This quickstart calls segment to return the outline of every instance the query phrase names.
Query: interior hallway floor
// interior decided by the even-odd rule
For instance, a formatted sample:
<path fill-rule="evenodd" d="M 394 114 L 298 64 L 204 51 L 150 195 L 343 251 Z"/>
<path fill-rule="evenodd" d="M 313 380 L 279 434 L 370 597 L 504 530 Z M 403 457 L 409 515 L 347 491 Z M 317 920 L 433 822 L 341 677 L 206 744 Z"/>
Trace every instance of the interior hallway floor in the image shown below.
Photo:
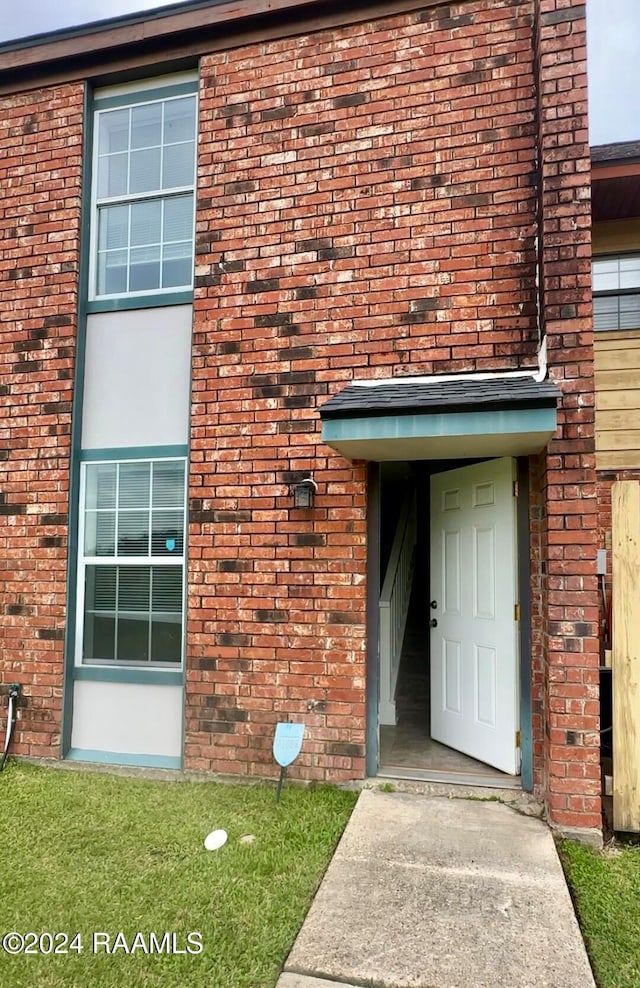
<path fill-rule="evenodd" d="M 397 726 L 380 726 L 380 771 L 386 774 L 392 774 L 393 769 L 401 769 L 405 775 L 408 769 L 423 773 L 442 773 L 448 776 L 463 775 L 479 775 L 485 780 L 492 778 L 503 783 L 508 780 L 517 785 L 515 778 L 433 740 L 430 736 L 430 684 L 427 630 L 425 625 L 431 615 L 426 612 L 420 589 L 414 584 L 405 633 L 396 693 Z"/>

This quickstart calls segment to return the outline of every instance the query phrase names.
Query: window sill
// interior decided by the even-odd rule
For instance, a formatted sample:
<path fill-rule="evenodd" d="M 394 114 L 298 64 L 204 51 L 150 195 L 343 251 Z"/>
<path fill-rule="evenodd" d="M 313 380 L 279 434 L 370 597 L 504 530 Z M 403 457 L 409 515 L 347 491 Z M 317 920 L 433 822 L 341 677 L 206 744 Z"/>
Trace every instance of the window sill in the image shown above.
<path fill-rule="evenodd" d="M 184 685 L 184 671 L 180 669 L 163 669 L 155 666 L 150 668 L 122 666 L 92 666 L 84 665 L 74 667 L 73 677 L 75 681 L 109 682 L 154 685 Z"/>
<path fill-rule="evenodd" d="M 160 292 L 147 295 L 96 300 L 87 302 L 87 313 L 94 313 L 109 312 L 177 305 L 192 304 L 194 295 L 193 288 L 181 291 L 171 292 Z"/>

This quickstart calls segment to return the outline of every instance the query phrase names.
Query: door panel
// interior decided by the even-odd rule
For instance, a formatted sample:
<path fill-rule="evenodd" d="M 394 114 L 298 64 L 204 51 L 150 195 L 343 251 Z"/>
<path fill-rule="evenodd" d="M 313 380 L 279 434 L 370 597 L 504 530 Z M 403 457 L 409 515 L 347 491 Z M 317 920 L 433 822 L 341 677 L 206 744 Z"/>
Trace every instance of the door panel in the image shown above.
<path fill-rule="evenodd" d="M 444 669 L 444 709 L 451 713 L 458 714 L 462 713 L 462 677 L 461 646 L 460 642 L 443 639 L 445 668 Z"/>
<path fill-rule="evenodd" d="M 502 458 L 435 475 L 431 479 L 431 596 L 437 603 L 432 615 L 437 625 L 431 629 L 431 734 L 432 738 L 512 775 L 519 772 L 519 751 L 516 746 L 516 733 L 519 721 L 516 604 L 515 500 L 513 494 L 514 460 Z"/>

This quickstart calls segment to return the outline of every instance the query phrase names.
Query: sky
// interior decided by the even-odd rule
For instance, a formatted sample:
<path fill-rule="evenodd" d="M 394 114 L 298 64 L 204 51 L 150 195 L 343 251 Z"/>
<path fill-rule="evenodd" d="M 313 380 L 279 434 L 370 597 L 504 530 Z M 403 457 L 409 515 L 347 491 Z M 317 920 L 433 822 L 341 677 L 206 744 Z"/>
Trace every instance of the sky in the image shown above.
<path fill-rule="evenodd" d="M 640 91 L 640 0 L 587 0 L 590 122 L 590 141 L 592 145 L 640 139 L 640 100 L 637 95 Z M 59 3 L 54 0 L 0 0 L 0 42 L 39 32 L 49 31 L 142 10 L 167 6 L 172 0 L 157 2 L 141 0 L 65 0 Z"/>

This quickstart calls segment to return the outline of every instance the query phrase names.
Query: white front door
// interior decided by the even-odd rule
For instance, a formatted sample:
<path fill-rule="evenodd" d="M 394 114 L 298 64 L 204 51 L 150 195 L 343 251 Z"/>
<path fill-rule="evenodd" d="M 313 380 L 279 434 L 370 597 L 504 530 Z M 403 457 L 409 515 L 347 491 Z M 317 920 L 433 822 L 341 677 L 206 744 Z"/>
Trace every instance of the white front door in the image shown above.
<path fill-rule="evenodd" d="M 521 759 L 516 736 L 519 724 L 516 602 L 517 604 L 514 483 L 515 460 L 501 458 L 431 476 L 431 737 L 438 741 L 505 772 L 518 775 Z"/>

